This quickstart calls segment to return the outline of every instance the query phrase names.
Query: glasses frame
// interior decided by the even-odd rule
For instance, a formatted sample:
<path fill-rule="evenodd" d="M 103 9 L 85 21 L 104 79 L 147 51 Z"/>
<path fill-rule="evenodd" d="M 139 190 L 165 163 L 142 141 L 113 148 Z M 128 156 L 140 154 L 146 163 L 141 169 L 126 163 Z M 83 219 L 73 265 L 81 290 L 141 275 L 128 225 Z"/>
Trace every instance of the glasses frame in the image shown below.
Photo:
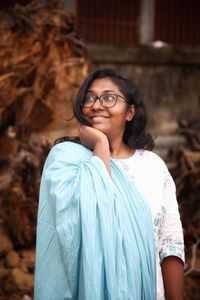
<path fill-rule="evenodd" d="M 91 95 L 95 97 L 95 99 L 91 105 L 88 105 L 90 106 L 84 104 L 84 102 L 82 103 L 81 104 L 82 107 L 89 107 L 87 108 L 93 107 L 93 106 L 97 100 L 99 100 L 101 104 L 101 106 L 103 106 L 105 108 L 111 108 L 115 106 L 117 102 L 119 97 L 122 98 L 130 107 L 130 105 L 124 97 L 120 95 L 115 93 L 110 93 L 112 94 L 104 94 L 99 96 L 93 95 Z M 114 104 L 110 106 L 105 106 L 103 103 L 104 100 L 101 98 L 106 96 L 116 96 L 116 99 Z"/>

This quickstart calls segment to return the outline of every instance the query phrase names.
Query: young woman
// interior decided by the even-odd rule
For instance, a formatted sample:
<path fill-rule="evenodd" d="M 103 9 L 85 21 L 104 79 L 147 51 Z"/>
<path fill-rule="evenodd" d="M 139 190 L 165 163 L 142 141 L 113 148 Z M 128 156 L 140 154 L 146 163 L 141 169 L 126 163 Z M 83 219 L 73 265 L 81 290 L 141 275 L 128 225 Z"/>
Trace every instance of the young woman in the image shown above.
<path fill-rule="evenodd" d="M 89 76 L 79 90 L 74 107 L 75 116 L 80 122 L 80 144 L 69 141 L 57 144 L 53 147 L 49 154 L 44 167 L 41 183 L 37 231 L 36 265 L 35 278 L 35 300 L 62 300 L 67 299 L 90 300 L 164 300 L 181 300 L 183 296 L 183 270 L 184 252 L 182 228 L 175 193 L 175 186 L 172 178 L 163 160 L 151 151 L 153 144 L 152 137 L 145 132 L 146 120 L 146 115 L 140 92 L 134 82 L 122 76 L 111 70 L 99 70 Z"/>

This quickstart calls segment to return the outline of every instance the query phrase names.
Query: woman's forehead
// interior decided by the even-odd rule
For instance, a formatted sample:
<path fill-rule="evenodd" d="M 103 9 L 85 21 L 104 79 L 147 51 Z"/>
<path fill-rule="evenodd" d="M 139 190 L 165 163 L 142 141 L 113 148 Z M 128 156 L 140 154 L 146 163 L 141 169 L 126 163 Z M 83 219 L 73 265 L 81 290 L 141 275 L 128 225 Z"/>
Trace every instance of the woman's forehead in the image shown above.
<path fill-rule="evenodd" d="M 103 78 L 99 78 L 94 80 L 91 84 L 88 89 L 88 91 L 111 91 L 120 92 L 120 90 L 117 84 L 113 82 L 111 78 L 107 77 Z"/>

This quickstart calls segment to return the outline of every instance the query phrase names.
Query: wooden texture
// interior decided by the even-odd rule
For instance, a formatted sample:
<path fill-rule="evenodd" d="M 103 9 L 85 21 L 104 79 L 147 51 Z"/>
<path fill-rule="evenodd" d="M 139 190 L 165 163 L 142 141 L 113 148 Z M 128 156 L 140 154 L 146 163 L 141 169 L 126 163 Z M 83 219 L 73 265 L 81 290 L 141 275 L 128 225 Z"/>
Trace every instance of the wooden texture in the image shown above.
<path fill-rule="evenodd" d="M 74 28 L 74 18 L 70 15 L 62 2 L 58 1 L 37 1 L 31 2 L 26 6 L 16 6 L 0 12 L 0 146 L 0 264 L 0 299 L 28 299 L 32 297 L 33 289 L 35 238 L 39 187 L 42 168 L 46 157 L 55 139 L 66 135 L 75 134 L 78 128 L 78 124 L 74 119 L 70 122 L 65 120 L 72 118 L 72 104 L 78 88 L 89 72 L 89 63 L 86 48 L 81 38 Z"/>
<path fill-rule="evenodd" d="M 175 180 L 177 189 L 177 194 L 181 216 L 184 230 L 185 246 L 186 259 L 185 272 L 184 297 L 185 300 L 192 300 L 199 299 L 200 295 L 200 288 L 199 284 L 200 276 L 200 209 L 199 201 L 200 197 L 200 121 L 198 120 L 188 122 L 184 121 L 180 122 L 179 134 L 185 137 L 185 144 L 171 149 L 170 160 L 174 162 L 174 167 L 171 171 Z"/>

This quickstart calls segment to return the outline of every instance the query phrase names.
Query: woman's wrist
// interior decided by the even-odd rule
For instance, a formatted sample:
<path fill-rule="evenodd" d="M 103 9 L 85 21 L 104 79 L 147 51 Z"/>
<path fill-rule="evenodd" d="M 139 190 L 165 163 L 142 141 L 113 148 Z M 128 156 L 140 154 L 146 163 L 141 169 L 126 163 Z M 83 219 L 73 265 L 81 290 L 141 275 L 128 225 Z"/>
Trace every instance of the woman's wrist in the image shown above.
<path fill-rule="evenodd" d="M 110 156 L 109 143 L 107 138 L 106 135 L 104 139 L 104 137 L 101 137 L 95 144 L 94 150 L 93 151 L 93 155 L 95 155 L 99 157 L 104 163 L 106 167 L 109 174 L 111 174 Z"/>

